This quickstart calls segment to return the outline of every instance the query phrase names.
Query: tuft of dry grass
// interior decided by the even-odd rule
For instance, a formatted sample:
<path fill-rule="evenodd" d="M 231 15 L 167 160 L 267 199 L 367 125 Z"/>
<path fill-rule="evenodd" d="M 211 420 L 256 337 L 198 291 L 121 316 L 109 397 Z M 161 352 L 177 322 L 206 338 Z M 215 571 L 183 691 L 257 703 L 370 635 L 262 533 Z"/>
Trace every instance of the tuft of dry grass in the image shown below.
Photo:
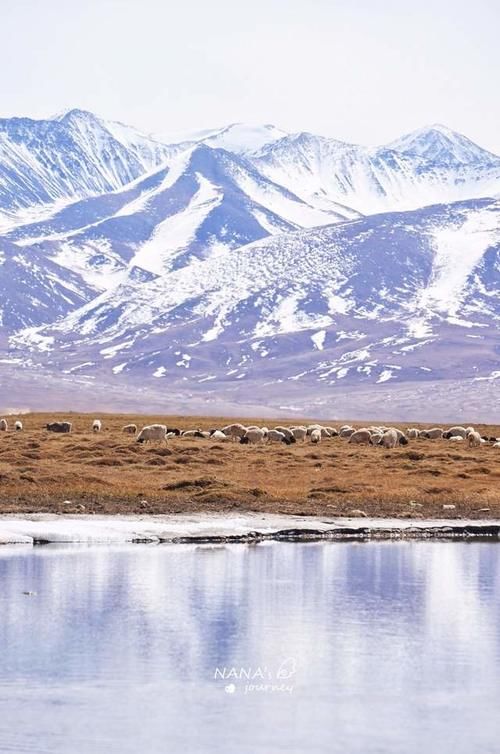
<path fill-rule="evenodd" d="M 324 440 L 313 448 L 311 444 L 246 446 L 235 443 L 215 443 L 211 440 L 174 438 L 167 445 L 138 445 L 134 437 L 120 432 L 125 424 L 165 423 L 170 427 L 211 429 L 237 420 L 224 417 L 146 416 L 113 414 L 101 415 L 103 432 L 92 434 L 92 414 L 35 414 L 22 415 L 25 431 L 0 433 L 0 512 L 113 513 L 154 513 L 245 510 L 313 515 L 344 516 L 359 508 L 369 515 L 418 518 L 427 517 L 500 517 L 500 450 L 487 445 L 473 450 L 441 440 L 411 440 L 409 446 L 389 450 L 378 447 L 353 446 L 338 438 Z M 74 431 L 67 435 L 52 434 L 41 428 L 48 420 L 72 420 Z M 478 425 L 481 434 L 500 437 L 500 427 Z M 272 426 L 270 419 L 246 419 L 242 422 Z M 321 423 L 339 426 L 344 420 Z M 453 503 L 455 510 L 442 509 Z M 296 417 L 288 423 L 299 424 Z"/>

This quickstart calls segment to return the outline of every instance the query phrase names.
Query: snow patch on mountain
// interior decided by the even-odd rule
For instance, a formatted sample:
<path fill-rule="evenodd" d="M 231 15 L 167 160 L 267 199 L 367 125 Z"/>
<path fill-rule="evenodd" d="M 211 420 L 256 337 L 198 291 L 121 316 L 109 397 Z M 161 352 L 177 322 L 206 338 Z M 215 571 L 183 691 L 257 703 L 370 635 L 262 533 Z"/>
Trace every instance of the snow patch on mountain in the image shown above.
<path fill-rule="evenodd" d="M 438 228 L 433 234 L 433 242 L 435 246 L 435 254 L 431 282 L 422 293 L 420 305 L 456 318 L 460 312 L 463 298 L 470 277 L 488 249 L 500 243 L 500 229 L 498 223 L 500 202 L 496 202 L 487 209 L 474 211 L 460 224 L 455 227 Z"/>
<path fill-rule="evenodd" d="M 217 207 L 222 201 L 222 192 L 200 173 L 195 173 L 199 188 L 183 211 L 166 219 L 157 226 L 151 238 L 143 245 L 130 263 L 159 275 L 167 268 L 171 256 L 181 250 L 186 249 L 195 236 L 197 230 L 207 218 L 211 211 Z M 206 256 L 211 256 L 209 248 Z"/>

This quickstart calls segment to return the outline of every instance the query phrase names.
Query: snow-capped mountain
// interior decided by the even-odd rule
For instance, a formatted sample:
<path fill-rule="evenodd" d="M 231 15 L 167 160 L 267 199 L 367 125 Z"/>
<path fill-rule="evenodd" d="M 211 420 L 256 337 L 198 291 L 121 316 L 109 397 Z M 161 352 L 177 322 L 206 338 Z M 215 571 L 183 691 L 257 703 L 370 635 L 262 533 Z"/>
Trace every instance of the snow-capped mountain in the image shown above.
<path fill-rule="evenodd" d="M 498 168 L 499 158 L 494 154 L 483 149 L 466 137 L 440 124 L 436 124 L 431 126 L 414 131 L 387 145 L 388 148 L 408 156 L 430 161 L 435 167 L 452 168 L 476 165 L 481 168 L 487 167 Z"/>
<path fill-rule="evenodd" d="M 67 267 L 62 267 L 45 255 L 39 248 L 30 246 L 22 247 L 0 238 L 0 331 L 14 332 L 22 328 L 54 321 L 84 304 L 96 296 L 98 291 L 86 283 L 80 275 Z"/>
<path fill-rule="evenodd" d="M 132 129 L 119 123 L 106 122 L 90 113 L 79 110 L 72 110 L 46 121 L 27 118 L 0 119 L 0 229 L 12 226 L 19 218 L 26 219 L 38 216 L 43 207 L 114 190 L 123 186 L 169 158 L 173 150 Z"/>
<path fill-rule="evenodd" d="M 92 395 L 141 395 L 152 405 L 163 405 L 164 395 L 177 396 L 171 410 L 218 401 L 233 407 L 250 404 L 313 413 L 330 402 L 332 392 L 355 412 L 373 404 L 373 395 L 390 397 L 391 406 L 415 406 L 415 396 L 438 396 L 444 411 L 463 394 L 479 396 L 476 406 L 488 405 L 500 372 L 500 201 L 500 159 L 442 125 L 421 129 L 386 146 L 368 148 L 306 133 L 288 134 L 272 126 L 233 125 L 215 130 L 182 135 L 165 145 L 120 124 L 107 122 L 81 111 L 71 111 L 48 121 L 0 120 L 0 209 L 4 220 L 0 244 L 0 359 L 3 383 L 16 392 L 61 376 L 68 395 L 79 395 L 78 385 L 93 385 Z"/>
<path fill-rule="evenodd" d="M 289 188 L 293 186 L 296 193 L 307 202 L 327 207 L 329 202 L 346 205 L 364 215 L 387 211 L 414 209 L 435 203 L 497 195 L 500 191 L 500 158 L 482 149 L 461 135 L 443 127 L 434 126 L 408 135 L 387 146 L 367 148 L 307 133 L 292 134 L 270 144 L 252 155 L 255 166 L 269 178 Z"/>
<path fill-rule="evenodd" d="M 287 132 L 271 124 L 259 124 L 235 123 L 223 127 L 198 131 L 190 131 L 179 133 L 171 133 L 165 132 L 154 137 L 160 142 L 172 145 L 181 145 L 185 148 L 193 147 L 197 144 L 204 144 L 217 148 L 221 148 L 241 155 L 250 154 L 287 135 Z"/>
<path fill-rule="evenodd" d="M 102 290 L 114 285 L 119 274 L 136 276 L 138 268 L 156 276 L 194 260 L 206 258 L 274 234 L 331 223 L 343 218 L 340 212 L 327 212 L 311 207 L 287 190 L 262 176 L 243 157 L 201 144 L 185 151 L 170 162 L 170 166 L 148 174 L 120 190 L 71 204 L 42 221 L 19 226 L 9 233 L 9 240 L 22 245 L 37 245 L 51 261 L 80 273 L 87 284 Z"/>
<path fill-rule="evenodd" d="M 328 394 L 334 386 L 418 383 L 445 380 L 494 380 L 498 369 L 500 309 L 500 201 L 477 200 L 404 213 L 391 213 L 321 228 L 281 234 L 170 272 L 150 280 L 128 279 L 52 326 L 22 332 L 15 340 L 17 348 L 45 352 L 47 361 L 60 372 L 99 376 L 100 380 L 122 379 L 154 388 L 158 380 L 174 389 L 229 391 L 242 399 L 249 385 L 265 404 L 268 386 L 279 384 L 281 401 L 301 388 L 308 395 Z"/>

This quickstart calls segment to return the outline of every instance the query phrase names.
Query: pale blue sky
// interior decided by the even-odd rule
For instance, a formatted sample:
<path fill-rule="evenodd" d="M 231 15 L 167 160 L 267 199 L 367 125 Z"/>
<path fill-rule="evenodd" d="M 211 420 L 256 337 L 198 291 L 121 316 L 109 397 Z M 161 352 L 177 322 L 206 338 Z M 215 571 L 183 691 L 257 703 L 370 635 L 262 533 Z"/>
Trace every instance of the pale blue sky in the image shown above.
<path fill-rule="evenodd" d="M 237 121 L 273 123 L 288 130 L 306 130 L 366 144 L 383 143 L 420 126 L 440 122 L 462 132 L 485 147 L 500 153 L 500 70 L 497 41 L 500 16 L 498 0 L 413 0 L 237 0 L 0 0 L 0 115 L 47 116 L 70 107 L 79 107 L 132 124 L 150 133 L 209 127 Z"/>

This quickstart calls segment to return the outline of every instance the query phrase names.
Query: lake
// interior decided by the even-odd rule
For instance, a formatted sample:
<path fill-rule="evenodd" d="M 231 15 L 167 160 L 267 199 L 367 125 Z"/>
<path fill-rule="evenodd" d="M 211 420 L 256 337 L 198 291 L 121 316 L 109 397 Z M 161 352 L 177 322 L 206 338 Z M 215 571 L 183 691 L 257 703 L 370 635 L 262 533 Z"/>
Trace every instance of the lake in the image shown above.
<path fill-rule="evenodd" d="M 321 542 L 218 546 L 172 545 L 4 547 L 0 549 L 0 751 L 7 752 L 122 754 L 297 753 L 320 752 L 477 754 L 500 751 L 500 545 L 492 543 L 420 542 L 351 543 Z"/>

